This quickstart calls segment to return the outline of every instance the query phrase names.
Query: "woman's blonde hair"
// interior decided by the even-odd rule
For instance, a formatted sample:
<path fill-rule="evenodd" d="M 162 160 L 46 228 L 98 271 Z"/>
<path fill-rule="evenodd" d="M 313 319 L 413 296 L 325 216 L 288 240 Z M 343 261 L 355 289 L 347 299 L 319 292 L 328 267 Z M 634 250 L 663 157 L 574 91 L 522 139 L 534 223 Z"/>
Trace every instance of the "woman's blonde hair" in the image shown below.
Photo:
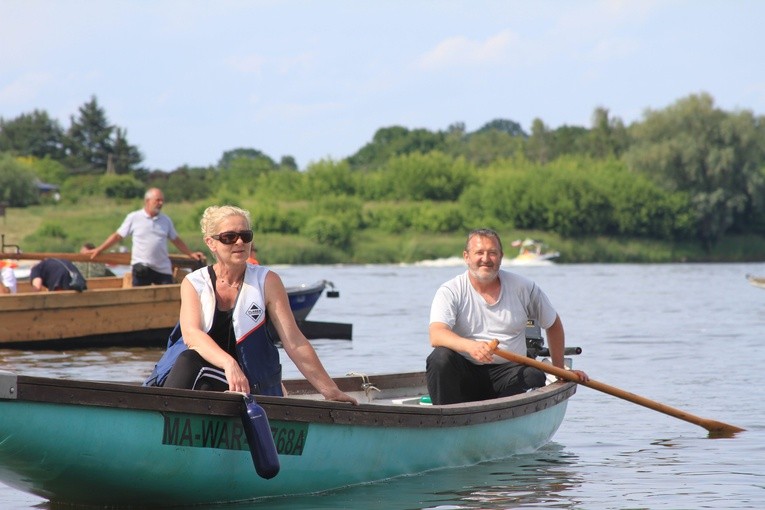
<path fill-rule="evenodd" d="M 218 227 L 222 221 L 231 216 L 240 216 L 246 219 L 249 228 L 251 225 L 250 212 L 235 206 L 227 205 L 223 206 L 211 206 L 206 208 L 200 221 L 201 230 L 204 237 L 208 237 L 217 234 Z"/>

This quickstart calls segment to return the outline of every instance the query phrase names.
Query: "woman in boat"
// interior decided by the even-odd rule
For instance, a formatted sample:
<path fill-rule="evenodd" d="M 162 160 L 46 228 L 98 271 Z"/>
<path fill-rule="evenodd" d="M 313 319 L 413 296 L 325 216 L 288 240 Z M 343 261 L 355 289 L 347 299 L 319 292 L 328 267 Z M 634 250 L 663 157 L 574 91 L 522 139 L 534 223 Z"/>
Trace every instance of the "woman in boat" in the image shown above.
<path fill-rule="evenodd" d="M 327 373 L 313 348 L 296 324 L 285 288 L 278 274 L 260 265 L 248 264 L 253 236 L 249 212 L 234 206 L 211 206 L 206 209 L 200 222 L 205 242 L 215 258 L 215 264 L 193 271 L 182 281 L 180 321 L 171 335 L 168 350 L 155 368 L 155 372 L 146 384 L 166 387 L 232 391 L 283 396 L 279 353 L 268 331 L 267 322 L 271 321 L 286 352 L 304 376 L 327 400 L 344 401 L 356 404 L 356 400 L 341 391 Z"/>

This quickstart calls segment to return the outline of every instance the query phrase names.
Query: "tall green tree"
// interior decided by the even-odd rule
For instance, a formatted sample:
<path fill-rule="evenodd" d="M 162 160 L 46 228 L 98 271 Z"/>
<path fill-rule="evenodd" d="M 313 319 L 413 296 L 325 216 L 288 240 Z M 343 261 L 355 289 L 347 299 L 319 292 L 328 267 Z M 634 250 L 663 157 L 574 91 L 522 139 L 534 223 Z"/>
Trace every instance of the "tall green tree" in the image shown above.
<path fill-rule="evenodd" d="M 85 173 L 98 174 L 106 172 L 109 156 L 113 151 L 113 143 L 112 136 L 116 128 L 107 121 L 105 110 L 98 105 L 97 99 L 94 95 L 90 101 L 81 106 L 77 117 L 72 116 L 70 126 L 67 132 L 67 149 L 69 157 L 69 166 L 73 168 L 76 173 Z"/>
<path fill-rule="evenodd" d="M 528 159 L 538 164 L 545 164 L 554 158 L 553 140 L 551 132 L 540 118 L 535 118 L 532 123 L 531 134 L 525 146 L 525 154 Z"/>
<path fill-rule="evenodd" d="M 595 109 L 592 118 L 592 127 L 587 138 L 588 152 L 590 156 L 600 159 L 608 158 L 614 156 L 620 156 L 626 149 L 628 145 L 628 138 L 627 131 L 621 119 L 617 118 L 610 118 L 608 109 L 600 107 Z"/>
<path fill-rule="evenodd" d="M 590 135 L 590 130 L 581 126 L 574 126 L 564 125 L 557 128 L 551 133 L 553 158 L 564 155 L 585 155 L 589 153 L 588 148 L 588 139 Z"/>
<path fill-rule="evenodd" d="M 183 166 L 171 172 L 153 171 L 145 180 L 145 188 L 152 187 L 158 187 L 163 190 L 166 200 L 170 202 L 193 201 L 207 198 L 213 195 L 218 189 L 218 171 L 212 167 L 195 167 Z"/>
<path fill-rule="evenodd" d="M 70 126 L 66 133 L 65 141 L 67 152 L 67 163 L 74 173 L 97 174 L 104 174 L 111 165 L 116 174 L 127 174 L 141 170 L 139 166 L 143 158 L 138 148 L 130 144 L 127 139 L 127 131 L 109 122 L 105 111 L 98 103 L 94 95 L 90 100 L 79 108 L 77 117 L 72 116 Z"/>
<path fill-rule="evenodd" d="M 46 157 L 56 160 L 62 160 L 65 154 L 64 145 L 64 131 L 59 122 L 50 118 L 46 111 L 35 110 L 31 113 L 23 114 L 11 120 L 0 119 L 0 152 L 9 152 L 18 156 L 32 156 L 42 159 Z"/>
<path fill-rule="evenodd" d="M 632 126 L 633 143 L 625 158 L 631 168 L 650 176 L 668 188 L 689 193 L 697 220 L 698 238 L 708 251 L 731 228 L 748 216 L 761 214 L 765 192 L 765 176 L 762 171 L 765 160 L 765 118 L 753 116 L 751 110 L 728 113 L 716 107 L 713 98 L 709 94 L 690 95 L 662 111 L 648 111 L 643 122 Z"/>
<path fill-rule="evenodd" d="M 394 126 L 380 129 L 375 133 L 372 141 L 363 146 L 358 152 L 347 159 L 353 169 L 373 169 L 381 167 L 390 159 L 395 156 L 410 154 L 418 152 L 424 154 L 436 150 L 443 150 L 446 145 L 446 134 L 442 132 L 434 132 L 424 129 L 418 129 L 410 130 L 401 126 Z"/>
<path fill-rule="evenodd" d="M 510 159 L 523 152 L 526 141 L 525 137 L 511 135 L 507 131 L 499 129 L 484 129 L 468 134 L 459 150 L 456 152 L 455 156 L 466 158 L 469 162 L 478 166 L 485 166 L 495 161 L 503 159 Z"/>
<path fill-rule="evenodd" d="M 236 159 L 264 160 L 267 164 L 267 166 L 274 168 L 277 166 L 274 160 L 262 151 L 252 148 L 238 148 L 226 151 L 225 150 L 218 163 L 219 168 L 226 169 L 230 167 Z"/>
<path fill-rule="evenodd" d="M 112 163 L 116 174 L 121 175 L 130 173 L 143 161 L 143 156 L 137 147 L 128 143 L 127 138 L 127 133 L 126 129 L 116 127 L 112 151 Z"/>
<path fill-rule="evenodd" d="M 495 119 L 489 122 L 488 122 L 476 131 L 476 133 L 481 133 L 492 130 L 499 131 L 509 134 L 509 136 L 526 138 L 528 136 L 518 122 L 507 119 Z"/>

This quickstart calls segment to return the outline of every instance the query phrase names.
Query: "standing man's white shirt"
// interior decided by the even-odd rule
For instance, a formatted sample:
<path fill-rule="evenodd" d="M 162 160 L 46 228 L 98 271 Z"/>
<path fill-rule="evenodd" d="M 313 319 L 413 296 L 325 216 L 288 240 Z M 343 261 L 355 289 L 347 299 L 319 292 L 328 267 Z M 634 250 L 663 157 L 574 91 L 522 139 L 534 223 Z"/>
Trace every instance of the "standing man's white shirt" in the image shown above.
<path fill-rule="evenodd" d="M 124 239 L 132 235 L 131 265 L 139 263 L 148 265 L 152 269 L 163 274 L 172 274 L 173 271 L 166 240 L 174 241 L 178 236 L 171 219 L 161 212 L 154 216 L 149 215 L 144 208 L 128 214 L 116 232 Z"/>
<path fill-rule="evenodd" d="M 494 339 L 500 340 L 500 348 L 526 356 L 526 346 L 525 331 L 528 318 L 534 318 L 543 329 L 550 328 L 558 315 L 544 292 L 532 281 L 524 277 L 501 269 L 498 274 L 501 284 L 501 292 L 497 303 L 488 304 L 470 283 L 468 271 L 444 283 L 437 291 L 431 307 L 430 323 L 437 322 L 447 324 L 452 331 L 461 337 L 488 342 Z M 495 355 L 493 363 L 503 363 L 507 361 Z M 472 362 L 477 363 L 466 352 L 460 353 Z"/>

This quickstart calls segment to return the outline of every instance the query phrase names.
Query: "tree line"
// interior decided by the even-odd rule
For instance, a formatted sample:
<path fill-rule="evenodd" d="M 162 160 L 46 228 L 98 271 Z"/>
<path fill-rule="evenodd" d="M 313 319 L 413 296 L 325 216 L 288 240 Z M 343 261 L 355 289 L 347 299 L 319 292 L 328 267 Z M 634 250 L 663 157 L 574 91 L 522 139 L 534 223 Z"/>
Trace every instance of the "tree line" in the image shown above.
<path fill-rule="evenodd" d="M 16 207 L 40 202 L 33 185 L 36 180 L 58 184 L 65 201 L 96 195 L 125 200 L 141 196 L 148 186 L 161 186 L 168 200 L 236 203 L 252 210 L 257 231 L 297 234 L 338 250 L 351 249 L 358 232 L 371 229 L 394 234 L 405 232 L 457 232 L 477 226 L 548 231 L 567 237 L 599 235 L 678 241 L 697 240 L 708 251 L 728 233 L 763 233 L 765 226 L 765 122 L 749 110 L 728 112 L 716 107 L 710 94 L 698 94 L 683 98 L 662 110 L 646 110 L 642 118 L 628 126 L 601 107 L 594 110 L 591 127 L 563 126 L 551 130 L 541 119 L 534 119 L 529 134 L 513 120 L 495 119 L 471 133 L 459 122 L 437 131 L 392 126 L 379 129 L 368 143 L 346 159 L 313 161 L 301 172 L 292 156 L 284 156 L 277 160 L 254 148 L 239 148 L 224 152 L 217 164 L 207 167 L 183 166 L 167 172 L 142 168 L 140 150 L 128 142 L 126 129 L 110 125 L 95 96 L 82 106 L 66 131 L 45 112 L 37 111 L 8 120 L 0 118 L 0 200 Z"/>

